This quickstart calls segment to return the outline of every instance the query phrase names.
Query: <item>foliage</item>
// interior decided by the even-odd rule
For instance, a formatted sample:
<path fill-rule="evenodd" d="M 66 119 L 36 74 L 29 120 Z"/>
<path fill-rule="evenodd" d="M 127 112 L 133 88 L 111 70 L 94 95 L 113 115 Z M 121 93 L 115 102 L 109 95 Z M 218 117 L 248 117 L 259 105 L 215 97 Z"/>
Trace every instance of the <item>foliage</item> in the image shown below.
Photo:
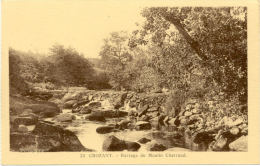
<path fill-rule="evenodd" d="M 140 30 L 134 31 L 129 44 L 132 48 L 141 45 L 150 45 L 155 49 L 154 68 L 166 78 L 165 83 L 169 86 L 189 88 L 195 85 L 191 85 L 190 76 L 195 75 L 204 81 L 204 86 L 219 86 L 228 95 L 239 95 L 241 101 L 247 99 L 247 37 L 246 8 L 234 7 L 219 8 L 185 7 L 179 8 L 159 7 L 145 8 L 142 14 L 147 20 Z"/>
<path fill-rule="evenodd" d="M 9 50 L 9 76 L 10 94 L 15 94 L 20 92 L 21 93 L 26 93 L 29 89 L 28 85 L 27 84 L 21 76 L 21 71 L 19 65 L 21 64 L 21 60 L 19 56 L 16 51 L 11 48 Z"/>
<path fill-rule="evenodd" d="M 124 71 L 125 71 L 127 63 L 131 61 L 132 60 L 132 56 L 130 53 L 130 51 L 127 46 L 128 37 L 126 32 L 112 32 L 109 37 L 104 40 L 104 44 L 101 50 L 99 55 L 101 56 L 103 64 L 103 68 L 108 71 L 108 75 L 110 79 L 110 84 L 111 84 L 113 88 L 118 89 L 127 88 L 128 90 L 127 83 L 130 78 Z"/>

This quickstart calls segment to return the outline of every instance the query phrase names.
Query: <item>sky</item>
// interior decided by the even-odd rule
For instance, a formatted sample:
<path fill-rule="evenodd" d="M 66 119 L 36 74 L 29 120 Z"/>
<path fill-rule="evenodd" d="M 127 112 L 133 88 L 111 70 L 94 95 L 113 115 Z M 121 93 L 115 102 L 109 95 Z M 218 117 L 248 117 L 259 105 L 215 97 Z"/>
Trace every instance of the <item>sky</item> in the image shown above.
<path fill-rule="evenodd" d="M 125 5 L 119 1 L 114 1 L 114 3 L 110 3 L 110 1 L 90 0 L 76 0 L 72 1 L 64 0 L 16 0 L 7 0 L 3 5 L 3 33 L 5 45 L 21 51 L 29 51 L 46 54 L 51 46 L 56 43 L 61 44 L 67 47 L 69 46 L 74 48 L 81 53 L 83 53 L 86 57 L 97 58 L 101 47 L 103 43 L 103 39 L 108 36 L 110 32 L 123 30 L 131 32 L 132 30 L 136 29 L 136 22 L 142 23 L 143 18 L 140 14 L 142 7 L 135 4 L 129 4 Z"/>

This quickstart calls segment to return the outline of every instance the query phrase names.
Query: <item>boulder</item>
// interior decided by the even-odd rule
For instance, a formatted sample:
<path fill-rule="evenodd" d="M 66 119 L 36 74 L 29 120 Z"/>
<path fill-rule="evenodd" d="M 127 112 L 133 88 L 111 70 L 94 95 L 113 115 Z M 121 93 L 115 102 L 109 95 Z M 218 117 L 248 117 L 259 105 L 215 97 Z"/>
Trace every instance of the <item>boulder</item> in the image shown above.
<path fill-rule="evenodd" d="M 140 121 L 147 121 L 147 123 L 150 119 L 150 117 L 146 115 L 143 115 L 137 119 Z"/>
<path fill-rule="evenodd" d="M 135 129 L 138 130 L 150 130 L 152 127 L 150 123 L 145 121 L 138 121 L 135 125 Z"/>
<path fill-rule="evenodd" d="M 88 101 L 90 100 L 82 100 L 84 101 L 80 101 L 74 104 L 73 107 L 74 108 L 76 108 L 84 105 L 90 102 Z"/>
<path fill-rule="evenodd" d="M 142 144 L 146 144 L 146 143 L 151 141 L 151 140 L 146 138 L 142 138 L 137 141 Z"/>
<path fill-rule="evenodd" d="M 33 109 L 24 109 L 22 113 L 23 114 L 18 115 L 21 117 L 27 117 L 31 115 L 33 111 L 31 110 Z"/>
<path fill-rule="evenodd" d="M 148 144 L 147 149 L 150 151 L 163 151 L 167 149 L 166 146 L 165 146 L 162 144 L 157 143 L 153 141 L 149 143 Z"/>
<path fill-rule="evenodd" d="M 174 126 L 175 126 L 175 122 L 176 118 L 171 118 L 168 122 L 169 125 Z"/>
<path fill-rule="evenodd" d="M 30 133 L 11 133 L 10 136 L 10 147 L 12 151 L 16 151 L 39 152 L 47 152 L 56 151 L 54 152 L 63 151 L 85 151 L 87 150 L 80 142 L 77 137 L 74 133 L 70 131 L 54 125 L 42 122 L 38 122 L 35 127 L 33 131 Z"/>
<path fill-rule="evenodd" d="M 184 114 L 184 116 L 191 116 L 192 114 L 193 113 L 189 111 L 185 111 Z"/>
<path fill-rule="evenodd" d="M 214 136 L 209 133 L 210 132 L 206 132 L 202 131 L 204 132 L 199 132 L 194 134 L 194 138 L 193 142 L 197 144 L 203 143 L 202 142 L 207 144 L 208 143 L 212 142 L 214 140 Z"/>
<path fill-rule="evenodd" d="M 248 149 L 248 136 L 242 136 L 240 137 L 231 143 L 229 145 L 230 150 L 235 151 L 241 151 L 246 152 Z"/>
<path fill-rule="evenodd" d="M 73 106 L 73 105 L 77 103 L 77 100 L 70 100 L 68 101 L 63 104 L 63 108 L 67 109 L 71 109 Z"/>
<path fill-rule="evenodd" d="M 86 116 L 85 118 L 86 120 L 95 121 L 100 121 L 105 122 L 106 121 L 105 118 L 101 112 L 92 112 L 91 114 Z"/>
<path fill-rule="evenodd" d="M 235 126 L 233 127 L 229 130 L 232 135 L 238 135 L 240 131 L 241 130 L 237 127 Z"/>
<path fill-rule="evenodd" d="M 141 147 L 140 144 L 139 144 L 135 142 L 125 141 L 126 147 L 127 150 L 130 151 L 139 151 L 137 150 Z"/>
<path fill-rule="evenodd" d="M 213 151 L 221 151 L 226 150 L 224 149 L 227 143 L 228 139 L 221 136 L 220 136 L 213 145 L 212 148 Z"/>
<path fill-rule="evenodd" d="M 61 114 L 56 117 L 55 120 L 57 120 L 59 122 L 71 122 L 71 121 L 76 119 L 75 115 L 70 114 L 66 113 L 65 114 Z"/>
<path fill-rule="evenodd" d="M 139 109 L 138 112 L 140 112 L 138 116 L 141 117 L 141 116 L 146 114 L 149 107 L 148 105 L 145 105 Z"/>
<path fill-rule="evenodd" d="M 19 125 L 17 131 L 18 129 L 18 132 L 24 133 L 28 132 L 28 128 L 24 125 Z"/>
<path fill-rule="evenodd" d="M 128 124 L 132 122 L 131 121 L 127 119 L 123 119 L 125 120 L 121 120 L 118 124 L 118 125 L 120 129 L 124 129 L 128 128 Z"/>
<path fill-rule="evenodd" d="M 108 133 L 113 132 L 114 128 L 113 126 L 100 126 L 102 127 L 98 127 L 96 130 L 96 132 L 100 134 L 104 134 Z"/>
<path fill-rule="evenodd" d="M 38 114 L 43 118 L 47 118 L 56 116 L 57 114 L 61 113 L 61 112 L 60 108 L 56 105 L 48 104 L 49 105 L 45 104 L 34 104 L 27 107 L 29 107 L 33 110 L 33 113 L 37 115 Z"/>
<path fill-rule="evenodd" d="M 62 99 L 63 102 L 66 102 L 70 100 L 76 100 L 80 97 L 80 93 L 78 92 L 70 92 L 66 94 L 65 94 Z"/>
<path fill-rule="evenodd" d="M 92 102 L 88 104 L 89 108 L 93 109 L 97 109 L 97 108 L 101 107 L 102 103 L 101 105 L 101 102 Z"/>
<path fill-rule="evenodd" d="M 86 107 L 81 108 L 79 112 L 81 114 L 90 114 L 92 112 L 91 108 L 87 107 L 89 106 L 84 106 Z"/>
<path fill-rule="evenodd" d="M 37 123 L 38 122 L 38 118 L 35 114 L 31 114 L 26 117 L 17 117 L 12 119 L 14 126 L 23 125 L 33 125 Z"/>
<path fill-rule="evenodd" d="M 124 111 L 115 110 L 117 111 L 113 110 L 104 110 L 106 111 L 101 111 L 101 114 L 106 118 L 113 118 L 124 117 L 128 115 L 128 112 Z"/>
<path fill-rule="evenodd" d="M 114 103 L 114 107 L 115 109 L 119 109 L 119 108 L 124 106 L 125 99 L 127 98 L 127 93 L 124 93 L 122 94 L 116 99 Z"/>
<path fill-rule="evenodd" d="M 126 143 L 122 140 L 121 140 L 114 136 L 109 136 L 108 139 L 107 137 L 103 143 L 102 149 L 105 151 L 122 151 L 126 149 L 127 148 Z"/>

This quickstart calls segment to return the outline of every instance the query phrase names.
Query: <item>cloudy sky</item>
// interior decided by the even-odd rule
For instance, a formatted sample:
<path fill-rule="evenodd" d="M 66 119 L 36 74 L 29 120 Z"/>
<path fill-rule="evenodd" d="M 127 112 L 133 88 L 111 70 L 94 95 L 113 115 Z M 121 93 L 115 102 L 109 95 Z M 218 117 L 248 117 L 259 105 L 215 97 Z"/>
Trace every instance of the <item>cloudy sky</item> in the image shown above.
<path fill-rule="evenodd" d="M 104 1 L 94 0 L 76 0 L 72 1 L 50 0 L 25 0 L 10 0 L 3 4 L 3 28 L 4 42 L 6 46 L 11 47 L 18 50 L 27 51 L 29 50 L 34 52 L 47 53 L 50 46 L 56 43 L 62 44 L 66 46 L 70 46 L 76 49 L 87 57 L 97 57 L 104 38 L 107 37 L 110 32 L 115 31 L 125 30 L 130 32 L 136 28 L 136 22 L 142 23 L 143 19 L 140 14 L 142 7 L 135 4 L 124 4 L 119 1 Z"/>

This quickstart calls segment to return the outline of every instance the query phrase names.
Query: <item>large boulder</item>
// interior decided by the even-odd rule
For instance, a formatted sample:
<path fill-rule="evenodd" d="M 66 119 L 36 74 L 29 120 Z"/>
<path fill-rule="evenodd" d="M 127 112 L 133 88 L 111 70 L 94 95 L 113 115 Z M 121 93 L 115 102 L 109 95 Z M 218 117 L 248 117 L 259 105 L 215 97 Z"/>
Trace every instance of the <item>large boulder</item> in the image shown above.
<path fill-rule="evenodd" d="M 139 144 L 135 142 L 125 141 L 126 147 L 127 150 L 130 151 L 139 151 L 137 150 L 141 147 L 140 144 Z"/>
<path fill-rule="evenodd" d="M 75 103 L 76 104 L 78 101 L 76 100 L 70 100 L 68 101 L 63 104 L 63 108 L 67 109 L 71 109 Z"/>
<path fill-rule="evenodd" d="M 76 108 L 84 105 L 90 102 L 88 101 L 90 100 L 85 99 L 87 100 L 83 100 L 78 102 L 73 105 L 73 108 Z"/>
<path fill-rule="evenodd" d="M 135 129 L 138 130 L 150 130 L 152 127 L 150 123 L 145 121 L 138 121 L 135 125 Z"/>
<path fill-rule="evenodd" d="M 152 151 L 163 151 L 167 149 L 166 146 L 165 146 L 162 144 L 155 142 L 157 141 L 153 141 L 147 144 L 148 146 L 147 145 L 147 150 Z"/>
<path fill-rule="evenodd" d="M 229 145 L 230 150 L 235 151 L 241 151 L 246 152 L 248 149 L 248 136 L 241 136 L 241 137 L 237 139 L 231 143 Z"/>
<path fill-rule="evenodd" d="M 106 111 L 101 111 L 101 114 L 106 118 L 113 118 L 124 117 L 128 115 L 128 112 L 124 111 L 115 110 L 117 111 L 113 110 L 104 110 Z"/>
<path fill-rule="evenodd" d="M 30 133 L 11 133 L 10 138 L 10 147 L 12 151 L 18 151 L 37 152 L 41 152 L 62 151 L 86 151 L 87 149 L 81 144 L 76 135 L 72 132 L 68 130 L 66 130 L 58 126 L 54 126 L 51 124 L 46 123 L 42 122 L 38 122 L 35 127 L 33 131 Z"/>
<path fill-rule="evenodd" d="M 119 129 L 124 129 L 128 128 L 129 124 L 130 122 L 131 124 L 131 121 L 127 119 L 122 119 L 124 120 L 121 120 L 118 124 Z"/>
<path fill-rule="evenodd" d="M 29 105 L 28 108 L 32 109 L 33 113 L 38 114 L 42 117 L 44 118 L 53 117 L 60 113 L 61 111 L 58 106 L 42 104 L 31 104 L 33 105 Z"/>
<path fill-rule="evenodd" d="M 96 130 L 96 132 L 100 134 L 104 134 L 108 133 L 113 132 L 114 128 L 113 126 L 100 126 L 102 127 L 98 127 Z"/>
<path fill-rule="evenodd" d="M 14 126 L 23 125 L 35 125 L 38 121 L 38 117 L 35 115 L 31 113 L 32 114 L 30 114 L 25 117 L 18 117 L 20 116 L 12 118 L 11 117 L 11 122 L 14 122 L 11 124 L 14 124 Z"/>
<path fill-rule="evenodd" d="M 137 141 L 142 144 L 146 144 L 146 143 L 151 141 L 151 140 L 146 138 L 142 138 Z"/>
<path fill-rule="evenodd" d="M 62 114 L 58 115 L 55 119 L 59 122 L 73 122 L 71 121 L 76 119 L 75 115 L 70 114 L 66 113 L 67 114 Z"/>
<path fill-rule="evenodd" d="M 126 149 L 127 147 L 125 143 L 125 141 L 121 140 L 114 136 L 109 136 L 108 139 L 107 137 L 103 143 L 103 146 L 102 147 L 104 151 L 122 151 Z"/>
<path fill-rule="evenodd" d="M 62 99 L 63 102 L 66 102 L 70 100 L 77 100 L 80 96 L 81 95 L 80 92 L 70 92 L 66 94 L 65 94 Z"/>
<path fill-rule="evenodd" d="M 107 137 L 103 143 L 103 147 L 102 147 L 104 151 L 121 151 L 125 150 L 132 151 L 136 151 L 141 147 L 140 144 L 139 144 L 135 142 L 121 140 L 114 136 L 109 136 L 108 139 Z"/>
<path fill-rule="evenodd" d="M 222 151 L 226 149 L 224 149 L 227 143 L 228 139 L 224 137 L 221 136 L 221 137 L 217 139 L 215 143 L 213 144 L 212 149 L 214 151 Z"/>
<path fill-rule="evenodd" d="M 85 119 L 87 120 L 94 121 L 98 121 L 105 122 L 106 121 L 104 116 L 103 116 L 102 112 L 92 112 L 91 114 L 86 116 Z"/>
<path fill-rule="evenodd" d="M 88 107 L 92 109 L 96 109 L 102 106 L 101 102 L 92 102 L 88 104 Z"/>
<path fill-rule="evenodd" d="M 92 109 L 90 107 L 86 106 L 85 106 L 83 107 L 79 110 L 80 115 L 81 114 L 88 114 L 92 112 Z"/>
<path fill-rule="evenodd" d="M 18 132 L 24 133 L 28 132 L 28 128 L 24 125 L 19 125 L 17 131 L 18 129 Z"/>
<path fill-rule="evenodd" d="M 127 97 L 127 93 L 124 93 L 120 95 L 119 94 L 118 98 L 115 99 L 114 106 L 115 109 L 119 109 L 119 108 L 124 106 L 124 102 Z"/>

